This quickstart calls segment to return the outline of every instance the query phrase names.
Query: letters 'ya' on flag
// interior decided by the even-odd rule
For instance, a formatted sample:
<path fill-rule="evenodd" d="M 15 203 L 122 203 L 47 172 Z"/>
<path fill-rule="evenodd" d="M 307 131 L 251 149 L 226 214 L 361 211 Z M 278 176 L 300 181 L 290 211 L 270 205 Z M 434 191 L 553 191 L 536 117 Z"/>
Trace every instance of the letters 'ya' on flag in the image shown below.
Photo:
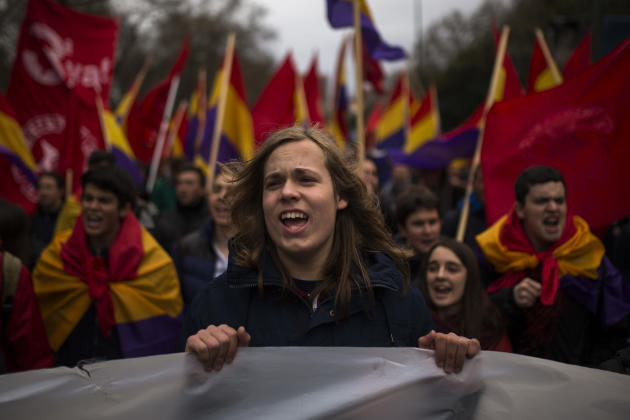
<path fill-rule="evenodd" d="M 554 87 L 558 84 L 554 79 L 551 68 L 549 66 L 544 56 L 542 48 L 538 39 L 535 40 L 529 70 L 528 85 L 527 89 L 528 93 L 543 91 Z"/>
<path fill-rule="evenodd" d="M 331 105 L 330 120 L 327 128 L 334 137 L 339 148 L 343 150 L 349 139 L 347 123 L 348 108 L 347 85 L 345 66 L 345 59 L 346 47 L 350 39 L 344 38 L 341 44 L 337 60 L 334 84 L 334 91 L 331 99 Z"/>
<path fill-rule="evenodd" d="M 76 187 L 79 183 L 80 175 L 86 167 L 90 152 L 104 147 L 94 96 L 99 93 L 104 104 L 108 102 L 113 68 L 114 54 L 118 28 L 118 20 L 88 15 L 68 9 L 51 0 L 30 0 L 21 28 L 7 95 L 22 128 L 28 145 L 40 169 L 63 171 L 73 168 Z"/>
<path fill-rule="evenodd" d="M 376 143 L 376 147 L 380 149 L 402 149 L 406 143 L 405 100 L 403 91 L 404 73 L 399 78 L 394 88 L 388 104 L 382 113 L 376 127 L 375 133 Z M 408 109 L 409 115 L 415 115 L 421 105 L 413 96 L 410 90 L 407 95 Z"/>
<path fill-rule="evenodd" d="M 304 107 L 305 101 L 302 101 L 297 80 L 297 73 L 293 63 L 292 54 L 288 53 L 285 59 L 266 86 L 252 110 L 252 115 L 256 144 L 261 144 L 268 135 L 282 128 L 288 127 L 296 123 L 308 123 Z"/>
<path fill-rule="evenodd" d="M 562 172 L 566 180 L 568 205 L 574 213 L 584 218 L 592 228 L 602 227 L 630 213 L 630 183 L 626 182 L 627 176 L 627 158 L 630 154 L 630 120 L 627 116 L 630 102 L 630 37 L 614 51 L 580 75 L 550 90 L 495 104 L 488 114 L 484 134 L 481 159 L 486 195 L 486 212 L 489 225 L 511 209 L 514 201 L 513 184 L 518 175 L 531 165 L 540 164 L 551 166 Z"/>
<path fill-rule="evenodd" d="M 238 55 L 234 52 L 228 88 L 221 134 L 217 157 L 217 162 L 223 163 L 233 160 L 249 160 L 253 156 L 254 146 L 254 127 L 251 114 L 249 109 Z M 215 78 L 208 104 L 206 117 L 207 122 L 199 153 L 193 161 L 206 171 L 210 155 L 212 138 L 216 121 L 221 84 L 224 77 L 222 66 Z M 188 134 L 189 141 L 194 134 Z M 191 125 L 188 132 L 193 130 Z"/>
<path fill-rule="evenodd" d="M 406 55 L 403 49 L 399 47 L 387 44 L 382 38 L 376 27 L 373 17 L 365 0 L 360 0 L 360 22 L 362 37 L 368 52 L 373 59 L 378 60 L 395 60 L 404 59 Z M 330 25 L 334 28 L 345 28 L 354 26 L 353 9 L 353 0 L 327 0 L 327 14 Z"/>
<path fill-rule="evenodd" d="M 437 94 L 435 86 L 432 85 L 426 94 L 416 112 L 411 115 L 409 134 L 407 141 L 404 147 L 404 153 L 411 154 L 423 144 L 428 141 L 437 137 L 440 132 L 440 123 L 439 112 L 437 102 Z"/>
<path fill-rule="evenodd" d="M 305 99 L 308 109 L 308 116 L 311 124 L 318 124 L 323 127 L 324 121 L 321 103 L 321 96 L 319 86 L 319 80 L 317 67 L 317 56 L 314 56 L 309 67 L 309 69 L 303 79 L 303 83 Z"/>
<path fill-rule="evenodd" d="M 16 117 L 5 96 L 0 93 L 0 176 L 2 180 L 2 188 L 0 188 L 0 197 L 22 206 L 26 212 L 30 213 L 35 209 L 37 202 L 36 184 L 37 180 L 37 168 L 33 157 L 25 141 L 21 128 L 16 120 Z"/>
<path fill-rule="evenodd" d="M 584 72 L 591 64 L 591 33 L 589 29 L 570 56 L 563 69 L 563 75 L 564 79 L 572 78 Z"/>
<path fill-rule="evenodd" d="M 497 87 L 495 93 L 494 101 L 496 102 L 517 97 L 524 95 L 524 91 L 514 66 L 506 48 L 505 55 L 503 61 L 498 77 Z M 496 26 L 496 24 L 493 20 L 492 26 L 495 42 L 495 48 L 498 48 L 500 34 Z"/>
<path fill-rule="evenodd" d="M 158 133 L 161 125 L 170 87 L 172 82 L 175 77 L 180 75 L 188 58 L 189 46 L 189 37 L 186 37 L 179 54 L 168 76 L 149 91 L 140 103 L 137 99 L 131 107 L 127 121 L 127 137 L 136 157 L 141 161 L 145 163 L 149 163 L 153 155 L 153 151 L 156 145 Z"/>

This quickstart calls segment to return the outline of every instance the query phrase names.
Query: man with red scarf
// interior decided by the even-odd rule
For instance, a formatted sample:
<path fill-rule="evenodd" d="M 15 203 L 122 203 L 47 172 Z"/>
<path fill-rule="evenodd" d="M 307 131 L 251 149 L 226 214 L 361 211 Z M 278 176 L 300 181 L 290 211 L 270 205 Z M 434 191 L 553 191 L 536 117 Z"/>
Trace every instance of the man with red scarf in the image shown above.
<path fill-rule="evenodd" d="M 88 170 L 82 177 L 81 213 L 72 230 L 58 234 L 44 251 L 33 273 L 33 282 L 49 342 L 55 354 L 57 364 L 72 366 L 86 359 L 112 359 L 172 352 L 176 350 L 181 326 L 182 299 L 174 265 L 168 255 L 139 223 L 133 214 L 132 208 L 135 201 L 135 191 L 130 177 L 123 169 L 113 166 Z"/>
<path fill-rule="evenodd" d="M 630 335 L 628 324 L 630 309 L 630 285 L 607 259 L 602 242 L 590 232 L 588 225 L 581 217 L 572 215 L 567 209 L 565 181 L 561 173 L 547 166 L 533 166 L 521 173 L 515 183 L 515 207 L 486 231 L 476 237 L 485 257 L 498 277 L 487 287 L 491 297 L 501 309 L 507 322 L 508 331 L 516 352 L 573 364 L 596 367 L 604 361 L 613 357 L 616 351 L 627 345 L 626 340 Z"/>

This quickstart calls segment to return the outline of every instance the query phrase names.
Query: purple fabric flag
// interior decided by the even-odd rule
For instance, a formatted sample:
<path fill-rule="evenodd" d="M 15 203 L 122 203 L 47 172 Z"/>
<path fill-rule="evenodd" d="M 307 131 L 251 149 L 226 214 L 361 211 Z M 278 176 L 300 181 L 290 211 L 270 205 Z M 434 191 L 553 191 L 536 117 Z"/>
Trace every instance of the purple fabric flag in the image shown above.
<path fill-rule="evenodd" d="M 403 59 L 407 56 L 401 47 L 389 45 L 382 39 L 377 29 L 369 9 L 365 0 L 360 0 L 360 23 L 364 42 L 370 56 L 376 60 L 396 60 Z M 327 14 L 329 22 L 333 28 L 345 28 L 354 26 L 353 13 L 353 2 L 350 0 L 327 0 Z"/>

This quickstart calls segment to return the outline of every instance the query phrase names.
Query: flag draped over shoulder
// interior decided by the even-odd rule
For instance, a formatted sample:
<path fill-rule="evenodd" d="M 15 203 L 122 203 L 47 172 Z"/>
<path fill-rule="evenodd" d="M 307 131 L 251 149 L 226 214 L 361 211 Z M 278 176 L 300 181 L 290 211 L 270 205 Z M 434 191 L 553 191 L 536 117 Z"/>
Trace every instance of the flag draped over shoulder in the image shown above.
<path fill-rule="evenodd" d="M 404 101 L 407 100 L 410 114 L 414 115 L 420 105 L 413 97 L 409 90 L 406 99 L 403 90 L 404 75 L 401 75 L 398 80 L 393 90 L 388 103 L 381 115 L 377 124 L 375 132 L 376 142 L 376 147 L 380 149 L 402 149 L 406 142 L 405 104 Z"/>
<path fill-rule="evenodd" d="M 287 127 L 297 123 L 305 122 L 305 118 L 304 111 L 300 105 L 298 86 L 296 82 L 297 74 L 293 62 L 292 56 L 289 52 L 281 65 L 266 86 L 252 110 L 252 114 L 256 143 L 261 144 L 269 134 L 279 129 Z"/>
<path fill-rule="evenodd" d="M 553 77 L 552 72 L 544 56 L 539 40 L 537 39 L 534 45 L 529 70 L 528 85 L 527 89 L 528 93 L 544 91 L 557 85 L 557 84 Z"/>
<path fill-rule="evenodd" d="M 27 145 L 15 115 L 5 96 L 0 93 L 0 177 L 2 181 L 2 188 L 0 188 L 0 197 L 22 206 L 27 213 L 34 211 L 37 203 L 36 183 L 37 179 L 37 168 L 33 157 Z"/>
<path fill-rule="evenodd" d="M 167 78 L 162 81 L 147 93 L 141 103 L 134 101 L 129 112 L 127 123 L 127 136 L 131 147 L 134 152 L 136 157 L 143 162 L 148 164 L 151 160 L 156 143 L 158 134 L 163 117 L 169 90 L 173 79 L 181 73 L 187 60 L 189 51 L 189 37 L 186 37 L 181 49 L 180 53 L 173 66 Z"/>
<path fill-rule="evenodd" d="M 108 258 L 94 257 L 89 249 L 81 216 L 72 230 L 57 235 L 43 253 L 33 272 L 33 283 L 50 344 L 54 352 L 60 348 L 93 302 L 95 303 L 98 325 L 104 336 L 108 336 L 115 327 L 118 331 L 122 352 L 125 357 L 136 357 L 175 351 L 179 340 L 183 303 L 174 266 L 170 258 L 147 231 L 138 222 L 132 212 L 128 212 L 109 251 Z"/>
<path fill-rule="evenodd" d="M 304 93 L 308 109 L 308 113 L 311 124 L 319 123 L 323 127 L 324 121 L 321 103 L 321 98 L 319 86 L 319 80 L 317 66 L 317 55 L 312 60 L 311 64 L 307 73 L 303 79 Z"/>
<path fill-rule="evenodd" d="M 377 29 L 371 13 L 365 0 L 360 0 L 360 23 L 363 39 L 366 47 L 371 57 L 376 60 L 395 60 L 404 59 L 406 55 L 403 49 L 399 47 L 387 44 L 381 37 Z M 334 28 L 354 27 L 353 8 L 353 4 L 352 0 L 327 0 L 327 14 L 330 25 Z"/>
<path fill-rule="evenodd" d="M 337 60 L 334 84 L 334 89 L 331 106 L 330 121 L 327 127 L 334 137 L 339 147 L 343 149 L 349 140 L 349 136 L 347 124 L 348 107 L 347 86 L 347 82 L 345 68 L 345 55 L 346 49 L 349 39 L 344 38 L 341 44 Z"/>
<path fill-rule="evenodd" d="M 563 77 L 566 79 L 572 78 L 584 72 L 591 64 L 591 33 L 589 30 L 572 53 L 565 65 L 563 72 Z"/>
<path fill-rule="evenodd" d="M 518 174 L 531 165 L 540 164 L 551 166 L 562 172 L 566 180 L 568 203 L 573 212 L 583 217 L 591 227 L 602 227 L 630 213 L 630 185 L 627 181 L 627 164 L 624 157 L 630 156 L 630 120 L 627 116 L 630 102 L 630 37 L 614 51 L 580 75 L 553 89 L 533 95 L 495 104 L 487 116 L 481 159 L 486 195 L 486 212 L 489 225 L 510 209 L 514 201 L 513 184 Z"/>
<path fill-rule="evenodd" d="M 235 51 L 233 58 L 229 80 L 224 117 L 217 157 L 217 162 L 226 162 L 232 160 L 248 160 L 253 156 L 254 146 L 254 126 L 248 104 L 239 60 Z M 212 138 L 216 121 L 221 84 L 224 77 L 222 66 L 215 79 L 208 104 L 207 115 L 206 113 L 207 122 L 200 150 L 200 156 L 195 158 L 195 162 L 207 170 L 208 160 L 210 156 Z M 187 141 L 191 139 L 192 132 Z M 193 130 L 191 125 L 189 132 Z"/>
<path fill-rule="evenodd" d="M 70 168 L 78 175 L 85 169 L 87 157 L 91 152 L 104 146 L 94 99 L 96 94 L 100 95 L 103 103 L 108 103 L 113 66 L 114 53 L 119 22 L 110 18 L 98 17 L 76 12 L 49 0 L 30 0 L 21 26 L 16 55 L 11 74 L 7 95 L 25 135 L 26 141 L 41 169 L 63 171 Z M 74 176 L 76 186 L 79 181 L 79 176 Z"/>

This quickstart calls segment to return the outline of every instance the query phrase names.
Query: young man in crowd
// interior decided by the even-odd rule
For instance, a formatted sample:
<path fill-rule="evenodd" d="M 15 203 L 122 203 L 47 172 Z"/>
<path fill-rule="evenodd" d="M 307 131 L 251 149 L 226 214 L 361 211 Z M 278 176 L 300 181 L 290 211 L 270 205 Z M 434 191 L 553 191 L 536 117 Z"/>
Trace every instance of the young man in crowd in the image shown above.
<path fill-rule="evenodd" d="M 408 189 L 396 197 L 395 205 L 399 236 L 399 242 L 403 242 L 415 254 L 409 260 L 411 278 L 412 282 L 416 281 L 424 258 L 430 250 L 440 239 L 441 221 L 439 211 L 439 200 L 435 194 L 427 188 L 422 186 L 415 186 Z"/>
<path fill-rule="evenodd" d="M 190 233 L 199 229 L 206 223 L 209 213 L 205 195 L 205 176 L 200 168 L 193 165 L 185 165 L 175 175 L 175 189 L 177 197 L 177 202 L 176 207 L 161 214 L 157 220 L 154 235 L 157 240 L 164 249 L 170 253 L 178 240 Z"/>
<path fill-rule="evenodd" d="M 55 230 L 55 226 L 64 201 L 64 184 L 62 178 L 58 173 L 50 171 L 46 171 L 39 176 L 37 184 L 38 204 L 36 211 L 32 216 L 29 237 L 29 259 L 28 263 L 31 268 L 35 265 L 40 254 L 52 239 Z"/>
<path fill-rule="evenodd" d="M 210 212 L 210 217 L 202 228 L 185 236 L 175 246 L 173 252 L 173 259 L 176 266 L 180 282 L 185 308 L 189 305 L 194 297 L 210 282 L 226 270 L 228 262 L 228 241 L 235 232 L 230 216 L 230 210 L 226 200 L 226 196 L 231 187 L 232 181 L 228 169 L 221 169 L 215 178 L 208 196 L 208 201 Z"/>
<path fill-rule="evenodd" d="M 561 173 L 551 167 L 533 166 L 520 174 L 514 185 L 516 200 L 513 209 L 476 238 L 480 247 L 496 275 L 496 280 L 488 279 L 490 286 L 487 290 L 504 315 L 515 352 L 568 363 L 596 367 L 614 356 L 615 352 L 625 346 L 629 335 L 628 318 L 630 311 L 630 286 L 605 256 L 604 245 L 590 231 L 586 221 L 568 211 L 566 200 L 566 183 Z"/>
<path fill-rule="evenodd" d="M 112 359 L 164 353 L 175 351 L 181 325 L 182 301 L 175 268 L 170 258 L 136 219 L 132 212 L 135 199 L 135 190 L 130 176 L 123 170 L 115 166 L 88 170 L 82 177 L 81 213 L 73 229 L 57 235 L 42 254 L 33 274 L 33 282 L 50 345 L 56 355 L 56 364 L 72 366 L 85 359 Z"/>

